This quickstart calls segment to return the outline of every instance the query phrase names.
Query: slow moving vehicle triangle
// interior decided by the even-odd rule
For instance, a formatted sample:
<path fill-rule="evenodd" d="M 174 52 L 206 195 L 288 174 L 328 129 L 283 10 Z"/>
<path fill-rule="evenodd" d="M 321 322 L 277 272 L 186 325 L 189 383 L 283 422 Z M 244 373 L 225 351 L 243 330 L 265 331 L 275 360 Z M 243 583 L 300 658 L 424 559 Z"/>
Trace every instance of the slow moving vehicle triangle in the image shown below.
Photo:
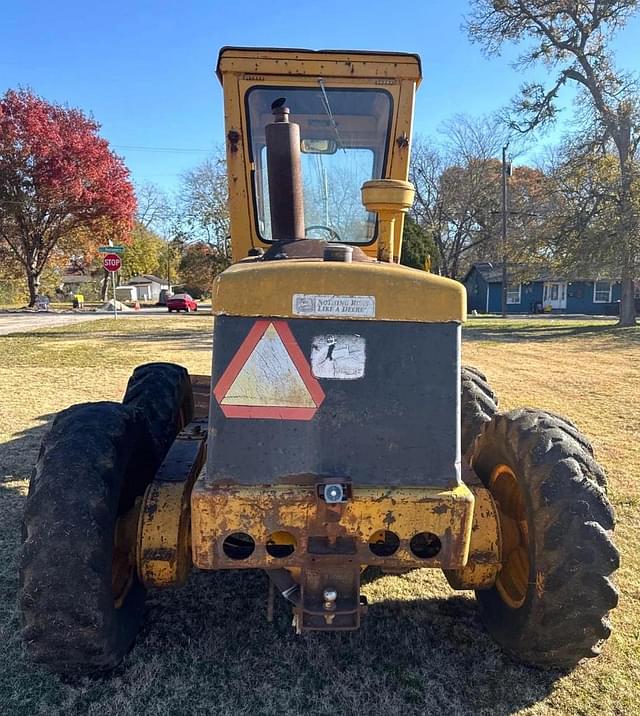
<path fill-rule="evenodd" d="M 255 324 L 231 361 L 214 390 L 214 394 L 225 416 L 231 418 L 256 418 L 290 420 L 311 420 L 324 398 L 324 392 L 311 372 L 309 364 L 285 321 L 258 320 Z"/>

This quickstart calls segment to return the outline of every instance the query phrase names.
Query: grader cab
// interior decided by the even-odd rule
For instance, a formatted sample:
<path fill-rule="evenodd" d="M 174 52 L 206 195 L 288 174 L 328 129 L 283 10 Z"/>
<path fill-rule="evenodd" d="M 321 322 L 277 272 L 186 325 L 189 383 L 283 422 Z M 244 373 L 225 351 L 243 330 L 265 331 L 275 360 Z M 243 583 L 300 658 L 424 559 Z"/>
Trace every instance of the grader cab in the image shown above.
<path fill-rule="evenodd" d="M 396 573 L 424 567 L 442 569 L 453 589 L 475 590 L 488 631 L 517 659 L 544 666 L 571 667 L 584 657 L 596 655 L 610 631 L 607 615 L 618 597 L 609 577 L 619 562 L 611 537 L 614 521 L 604 478 L 589 442 L 567 418 L 531 409 L 498 413 L 497 400 L 483 373 L 460 364 L 461 325 L 465 319 L 465 292 L 458 282 L 400 265 L 404 215 L 413 202 L 413 189 L 408 179 L 414 96 L 422 75 L 418 56 L 407 54 L 223 48 L 217 66 L 224 93 L 233 265 L 216 278 L 213 294 L 214 330 L 212 376 L 190 377 L 181 366 L 159 363 L 139 366 L 130 379 L 123 403 L 88 403 L 60 412 L 43 442 L 27 500 L 21 561 L 21 602 L 25 641 L 35 659 L 62 673 L 88 673 L 113 669 L 133 643 L 142 619 L 145 590 L 184 585 L 192 565 L 202 570 L 263 569 L 270 577 L 270 599 L 277 592 L 290 603 L 296 631 L 357 630 L 368 607 L 360 589 L 361 572 L 369 565 Z"/>

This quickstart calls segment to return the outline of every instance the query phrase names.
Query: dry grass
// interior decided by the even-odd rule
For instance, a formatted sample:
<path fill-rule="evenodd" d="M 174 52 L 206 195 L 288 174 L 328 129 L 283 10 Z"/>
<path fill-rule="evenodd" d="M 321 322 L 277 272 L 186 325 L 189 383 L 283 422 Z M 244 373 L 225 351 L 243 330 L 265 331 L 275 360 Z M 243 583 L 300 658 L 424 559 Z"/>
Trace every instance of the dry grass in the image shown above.
<path fill-rule="evenodd" d="M 122 667 L 109 679 L 67 684 L 28 663 L 17 636 L 15 552 L 19 541 L 19 521 L 28 478 L 43 431 L 55 412 L 77 401 L 120 398 L 132 368 L 140 362 L 159 359 L 180 362 L 196 373 L 210 371 L 210 319 L 185 316 L 183 321 L 99 321 L 33 334 L 0 338 L 4 367 L 0 369 L 0 633 L 0 714 L 137 714 L 572 714 L 640 714 L 640 567 L 639 466 L 640 330 L 618 331 L 606 322 L 472 320 L 465 333 L 464 359 L 486 371 L 506 408 L 527 404 L 570 414 L 594 441 L 598 456 L 607 469 L 619 520 L 617 538 L 624 560 L 617 579 L 622 601 L 613 618 L 615 631 L 602 657 L 582 665 L 570 675 L 528 669 L 506 658 L 483 631 L 470 593 L 452 594 L 440 574 L 421 570 L 405 576 L 374 578 L 363 587 L 372 606 L 361 630 L 355 634 L 293 635 L 285 606 L 281 606 L 274 625 L 265 623 L 266 579 L 260 572 L 195 573 L 182 591 L 151 593 L 144 630 Z"/>

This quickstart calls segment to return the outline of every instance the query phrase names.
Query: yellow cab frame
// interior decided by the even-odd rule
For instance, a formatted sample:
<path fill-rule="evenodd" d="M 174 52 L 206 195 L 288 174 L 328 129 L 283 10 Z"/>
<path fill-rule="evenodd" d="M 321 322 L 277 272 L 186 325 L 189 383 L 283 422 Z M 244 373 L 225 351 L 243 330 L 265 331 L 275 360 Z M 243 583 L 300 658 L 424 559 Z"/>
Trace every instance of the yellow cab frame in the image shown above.
<path fill-rule="evenodd" d="M 256 211 L 253 195 L 255 165 L 250 161 L 249 132 L 245 98 L 247 92 L 254 87 L 276 84 L 280 87 L 317 87 L 318 78 L 322 78 L 327 88 L 384 88 L 392 97 L 392 111 L 389 146 L 382 177 L 406 181 L 408 175 L 415 91 L 421 80 L 420 58 L 415 54 L 371 52 L 244 48 L 224 47 L 220 53 L 217 72 L 224 89 L 225 128 L 232 252 L 235 261 L 243 259 L 253 247 L 267 249 L 270 245 L 262 240 L 257 230 Z M 400 216 L 393 228 L 397 259 L 401 245 L 403 221 Z M 378 250 L 376 241 L 360 248 L 374 258 Z"/>

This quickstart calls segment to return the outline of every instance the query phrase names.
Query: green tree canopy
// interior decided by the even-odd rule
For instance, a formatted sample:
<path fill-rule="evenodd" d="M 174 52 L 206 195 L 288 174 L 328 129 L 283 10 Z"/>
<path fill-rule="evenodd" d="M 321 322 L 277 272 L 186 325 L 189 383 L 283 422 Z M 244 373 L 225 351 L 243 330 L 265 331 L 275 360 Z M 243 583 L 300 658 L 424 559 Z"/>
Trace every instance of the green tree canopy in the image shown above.
<path fill-rule="evenodd" d="M 433 238 L 427 230 L 419 225 L 409 216 L 407 216 L 404 223 L 401 263 L 407 266 L 419 269 L 433 270 L 437 265 L 438 251 Z"/>
<path fill-rule="evenodd" d="M 150 229 L 144 227 L 140 222 L 136 221 L 132 234 L 132 239 L 130 243 L 125 249 L 123 256 L 123 265 L 121 271 L 121 278 L 127 280 L 133 276 L 148 274 L 152 274 L 160 276 L 165 276 L 167 272 L 166 262 L 167 252 L 167 243 Z"/>
<path fill-rule="evenodd" d="M 184 246 L 180 259 L 179 268 L 182 284 L 187 292 L 197 298 L 210 295 L 214 277 L 228 266 L 230 262 L 229 258 L 218 247 L 212 246 L 205 242 L 195 242 Z"/>

